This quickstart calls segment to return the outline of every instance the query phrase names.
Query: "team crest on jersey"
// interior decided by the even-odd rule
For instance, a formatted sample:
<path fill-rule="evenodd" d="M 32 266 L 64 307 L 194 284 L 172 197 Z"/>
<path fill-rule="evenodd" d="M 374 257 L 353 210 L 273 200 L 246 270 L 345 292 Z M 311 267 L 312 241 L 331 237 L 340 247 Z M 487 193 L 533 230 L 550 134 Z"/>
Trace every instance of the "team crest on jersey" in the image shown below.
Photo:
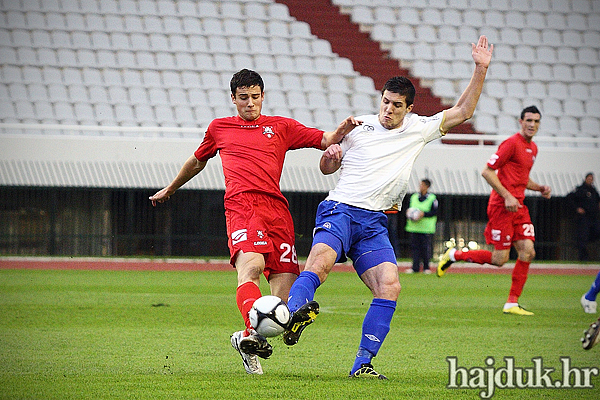
<path fill-rule="evenodd" d="M 272 138 L 275 134 L 272 127 L 270 126 L 264 126 L 263 129 L 263 135 L 265 135 L 268 139 Z"/>

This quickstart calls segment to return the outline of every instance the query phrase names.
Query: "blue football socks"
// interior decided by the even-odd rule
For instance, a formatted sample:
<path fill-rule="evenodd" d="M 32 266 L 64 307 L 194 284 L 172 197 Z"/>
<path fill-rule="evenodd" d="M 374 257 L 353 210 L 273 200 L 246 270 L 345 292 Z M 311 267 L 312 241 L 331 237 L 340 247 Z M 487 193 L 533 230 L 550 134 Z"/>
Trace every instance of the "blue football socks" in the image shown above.
<path fill-rule="evenodd" d="M 585 298 L 590 301 L 596 301 L 597 296 L 600 291 L 600 273 L 599 271 L 589 291 L 585 294 Z"/>
<path fill-rule="evenodd" d="M 363 322 L 362 335 L 359 347 L 355 361 L 351 371 L 351 375 L 360 368 L 363 363 L 370 363 L 372 358 L 376 356 L 384 340 L 390 329 L 391 320 L 395 311 L 396 305 L 396 301 L 374 298 L 366 315 Z"/>
<path fill-rule="evenodd" d="M 290 312 L 294 312 L 303 305 L 314 299 L 315 292 L 321 283 L 318 275 L 310 271 L 302 271 L 292 286 L 288 300 L 288 307 Z"/>

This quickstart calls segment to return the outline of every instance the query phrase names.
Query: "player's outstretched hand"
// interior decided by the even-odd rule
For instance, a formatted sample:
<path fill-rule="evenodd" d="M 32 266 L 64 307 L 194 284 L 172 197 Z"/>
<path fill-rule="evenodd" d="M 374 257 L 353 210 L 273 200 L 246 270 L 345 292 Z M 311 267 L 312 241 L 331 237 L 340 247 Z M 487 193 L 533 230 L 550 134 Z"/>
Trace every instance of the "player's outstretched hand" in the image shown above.
<path fill-rule="evenodd" d="M 149 200 L 151 200 L 153 206 L 156 206 L 158 202 L 159 203 L 163 203 L 169 199 L 172 193 L 167 189 L 169 188 L 163 188 L 152 196 L 149 197 Z"/>
<path fill-rule="evenodd" d="M 488 40 L 485 35 L 481 35 L 477 44 L 472 43 L 472 56 L 475 63 L 482 66 L 487 68 L 490 64 L 493 50 L 493 44 L 488 44 Z"/>
<path fill-rule="evenodd" d="M 356 120 L 353 116 L 349 116 L 338 125 L 335 132 L 338 137 L 340 137 L 340 140 L 347 134 L 351 132 L 354 128 L 362 124 L 362 121 Z"/>
<path fill-rule="evenodd" d="M 551 187 L 546 185 L 542 185 L 540 189 L 541 189 L 540 191 L 543 197 L 547 199 L 551 198 Z"/>

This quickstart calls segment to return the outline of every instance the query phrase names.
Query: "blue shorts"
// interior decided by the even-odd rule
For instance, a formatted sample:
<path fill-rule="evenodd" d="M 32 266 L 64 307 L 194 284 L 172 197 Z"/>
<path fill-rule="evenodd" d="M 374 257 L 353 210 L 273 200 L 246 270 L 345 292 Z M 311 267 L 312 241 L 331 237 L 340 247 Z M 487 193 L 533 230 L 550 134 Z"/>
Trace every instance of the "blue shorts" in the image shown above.
<path fill-rule="evenodd" d="M 353 261 L 354 267 L 359 276 L 367 270 L 384 262 L 390 262 L 396 265 L 396 257 L 388 235 L 387 224 L 387 217 L 382 211 L 372 211 L 329 200 L 325 200 L 319 204 L 316 217 L 316 223 L 312 245 L 323 243 L 333 248 L 338 255 L 337 262 L 344 262 L 347 256 Z"/>

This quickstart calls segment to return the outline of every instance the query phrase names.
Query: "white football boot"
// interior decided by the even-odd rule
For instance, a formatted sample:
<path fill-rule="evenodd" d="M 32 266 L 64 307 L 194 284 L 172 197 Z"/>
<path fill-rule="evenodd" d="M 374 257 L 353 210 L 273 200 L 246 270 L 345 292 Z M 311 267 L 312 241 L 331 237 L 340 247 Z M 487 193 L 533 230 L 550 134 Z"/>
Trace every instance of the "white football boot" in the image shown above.
<path fill-rule="evenodd" d="M 257 355 L 255 354 L 249 354 L 242 351 L 240 347 L 240 343 L 244 337 L 244 331 L 236 331 L 231 336 L 231 343 L 233 348 L 238 351 L 242 359 L 245 369 L 248 374 L 263 374 L 263 370 Z"/>

